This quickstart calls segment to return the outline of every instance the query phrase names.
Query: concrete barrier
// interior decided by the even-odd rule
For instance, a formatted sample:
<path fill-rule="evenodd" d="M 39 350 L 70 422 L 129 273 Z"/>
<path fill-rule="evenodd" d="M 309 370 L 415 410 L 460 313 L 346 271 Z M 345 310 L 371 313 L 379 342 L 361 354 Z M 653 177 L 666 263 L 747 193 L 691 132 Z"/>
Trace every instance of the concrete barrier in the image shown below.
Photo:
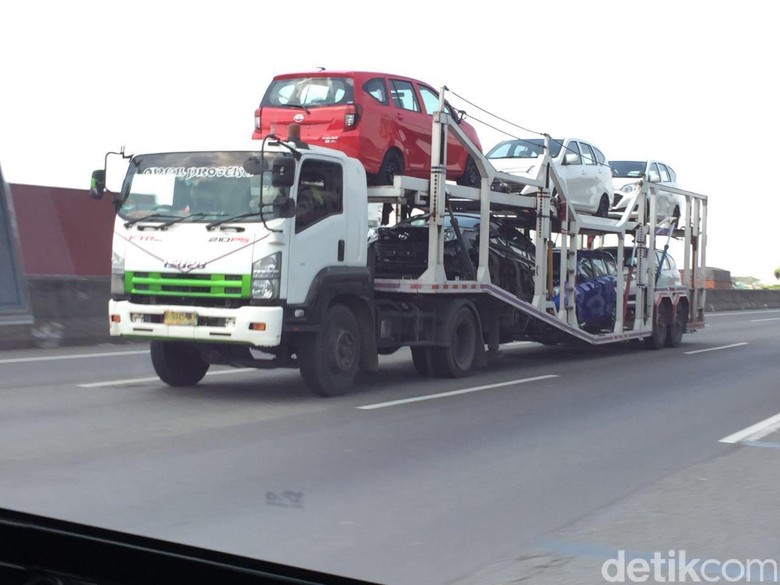
<path fill-rule="evenodd" d="M 108 301 L 110 297 L 110 278 L 99 276 L 28 276 L 27 281 L 34 322 L 29 325 L 5 325 L 0 328 L 0 349 L 18 349 L 36 347 L 54 347 L 66 345 L 86 345 L 106 342 L 117 342 L 116 338 L 111 338 L 108 333 Z"/>
<path fill-rule="evenodd" d="M 709 312 L 718 311 L 742 310 L 757 309 L 780 308 L 780 290 L 755 290 L 733 289 L 708 289 L 706 293 L 705 311 Z"/>

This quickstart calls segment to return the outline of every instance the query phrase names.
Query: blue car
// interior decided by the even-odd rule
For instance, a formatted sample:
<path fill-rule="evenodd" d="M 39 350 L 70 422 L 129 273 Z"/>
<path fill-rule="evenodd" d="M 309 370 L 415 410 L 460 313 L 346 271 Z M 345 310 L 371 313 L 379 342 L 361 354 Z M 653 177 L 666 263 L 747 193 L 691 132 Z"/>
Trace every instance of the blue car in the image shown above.
<path fill-rule="evenodd" d="M 612 254 L 603 250 L 579 250 L 575 290 L 575 302 L 578 322 L 583 329 L 599 331 L 605 329 L 611 330 L 615 321 L 617 296 L 616 292 L 617 272 L 616 262 Z M 556 249 L 553 253 L 553 265 L 554 301 L 557 310 L 559 306 L 560 268 L 560 250 Z"/>

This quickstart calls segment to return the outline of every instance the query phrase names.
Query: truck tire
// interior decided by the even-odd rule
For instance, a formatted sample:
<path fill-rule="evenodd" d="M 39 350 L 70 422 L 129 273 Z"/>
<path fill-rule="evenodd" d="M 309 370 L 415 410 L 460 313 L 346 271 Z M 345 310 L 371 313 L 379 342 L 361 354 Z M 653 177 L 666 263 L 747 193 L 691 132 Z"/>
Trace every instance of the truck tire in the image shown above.
<path fill-rule="evenodd" d="M 342 396 L 352 385 L 359 369 L 361 340 L 358 321 L 350 309 L 343 305 L 338 304 L 329 308 L 318 332 L 300 338 L 297 351 L 301 375 L 308 386 L 317 394 L 324 397 Z"/>
<path fill-rule="evenodd" d="M 439 346 L 431 348 L 431 360 L 434 372 L 438 377 L 460 378 L 469 374 L 477 358 L 478 326 L 474 314 L 467 304 L 462 304 L 451 313 L 445 325 L 445 335 L 447 342 L 447 346 Z"/>
<path fill-rule="evenodd" d="M 162 381 L 171 386 L 191 386 L 197 384 L 205 375 L 209 368 L 209 364 L 192 343 L 155 340 L 151 342 L 151 357 L 153 366 L 156 373 Z"/>
<path fill-rule="evenodd" d="M 666 344 L 669 347 L 678 347 L 682 342 L 682 338 L 687 326 L 688 312 L 685 303 L 679 302 L 675 308 L 674 317 L 669 328 Z"/>
<path fill-rule="evenodd" d="M 655 306 L 655 315 L 654 315 L 652 332 L 651 336 L 644 339 L 645 346 L 649 349 L 658 350 L 663 348 L 666 344 L 670 326 L 670 313 L 667 302 L 662 302 Z"/>

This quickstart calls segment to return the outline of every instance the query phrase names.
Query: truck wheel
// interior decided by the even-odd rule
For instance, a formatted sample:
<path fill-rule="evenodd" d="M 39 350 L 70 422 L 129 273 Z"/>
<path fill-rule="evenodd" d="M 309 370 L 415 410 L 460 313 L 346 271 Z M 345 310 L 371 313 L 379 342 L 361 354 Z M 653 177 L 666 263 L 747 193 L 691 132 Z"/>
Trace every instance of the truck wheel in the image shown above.
<path fill-rule="evenodd" d="M 467 305 L 462 305 L 451 314 L 445 329 L 448 343 L 445 347 L 431 347 L 431 354 L 434 373 L 438 376 L 456 378 L 463 377 L 469 374 L 477 356 L 478 328 L 474 314 Z"/>
<path fill-rule="evenodd" d="M 301 338 L 297 350 L 301 375 L 308 386 L 317 394 L 324 397 L 340 396 L 352 386 L 358 370 L 360 353 L 360 332 L 357 320 L 352 312 L 345 305 L 334 305 L 327 311 L 320 330 L 316 333 Z"/>
<path fill-rule="evenodd" d="M 433 370 L 431 362 L 431 347 L 411 347 L 412 360 L 415 368 L 419 375 L 423 377 L 429 377 L 433 374 Z"/>
<path fill-rule="evenodd" d="M 669 347 L 678 347 L 682 342 L 682 338 L 687 326 L 688 314 L 687 308 L 684 303 L 680 302 L 676 307 L 673 320 L 669 329 L 666 345 Z"/>
<path fill-rule="evenodd" d="M 151 357 L 153 366 L 156 373 L 162 381 L 171 386 L 191 386 L 197 384 L 205 375 L 209 368 L 209 364 L 194 345 L 189 343 L 154 340 L 151 344 Z"/>
<path fill-rule="evenodd" d="M 649 349 L 657 350 L 663 348 L 666 344 L 667 337 L 669 332 L 669 312 L 667 303 L 662 302 L 655 307 L 655 314 L 653 324 L 652 335 L 644 339 L 645 346 Z"/>

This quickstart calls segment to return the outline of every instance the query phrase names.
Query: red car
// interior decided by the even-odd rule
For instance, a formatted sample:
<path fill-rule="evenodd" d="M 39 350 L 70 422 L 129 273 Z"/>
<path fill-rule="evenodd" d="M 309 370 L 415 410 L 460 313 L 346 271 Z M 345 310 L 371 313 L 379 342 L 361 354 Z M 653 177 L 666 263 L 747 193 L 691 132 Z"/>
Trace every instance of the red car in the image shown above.
<path fill-rule="evenodd" d="M 364 72 L 322 71 L 278 75 L 272 80 L 255 114 L 255 128 L 253 138 L 260 139 L 272 133 L 286 140 L 289 124 L 294 123 L 301 125 L 301 139 L 310 144 L 338 149 L 361 161 L 365 167 L 371 184 L 390 184 L 397 173 L 428 179 L 430 175 L 432 122 L 431 115 L 439 106 L 439 93 L 422 82 L 403 76 Z M 475 164 L 457 139 L 450 132 L 447 151 L 447 177 L 461 184 L 478 186 L 480 176 Z M 450 113 L 477 148 L 482 149 L 475 129 L 447 104 Z"/>

